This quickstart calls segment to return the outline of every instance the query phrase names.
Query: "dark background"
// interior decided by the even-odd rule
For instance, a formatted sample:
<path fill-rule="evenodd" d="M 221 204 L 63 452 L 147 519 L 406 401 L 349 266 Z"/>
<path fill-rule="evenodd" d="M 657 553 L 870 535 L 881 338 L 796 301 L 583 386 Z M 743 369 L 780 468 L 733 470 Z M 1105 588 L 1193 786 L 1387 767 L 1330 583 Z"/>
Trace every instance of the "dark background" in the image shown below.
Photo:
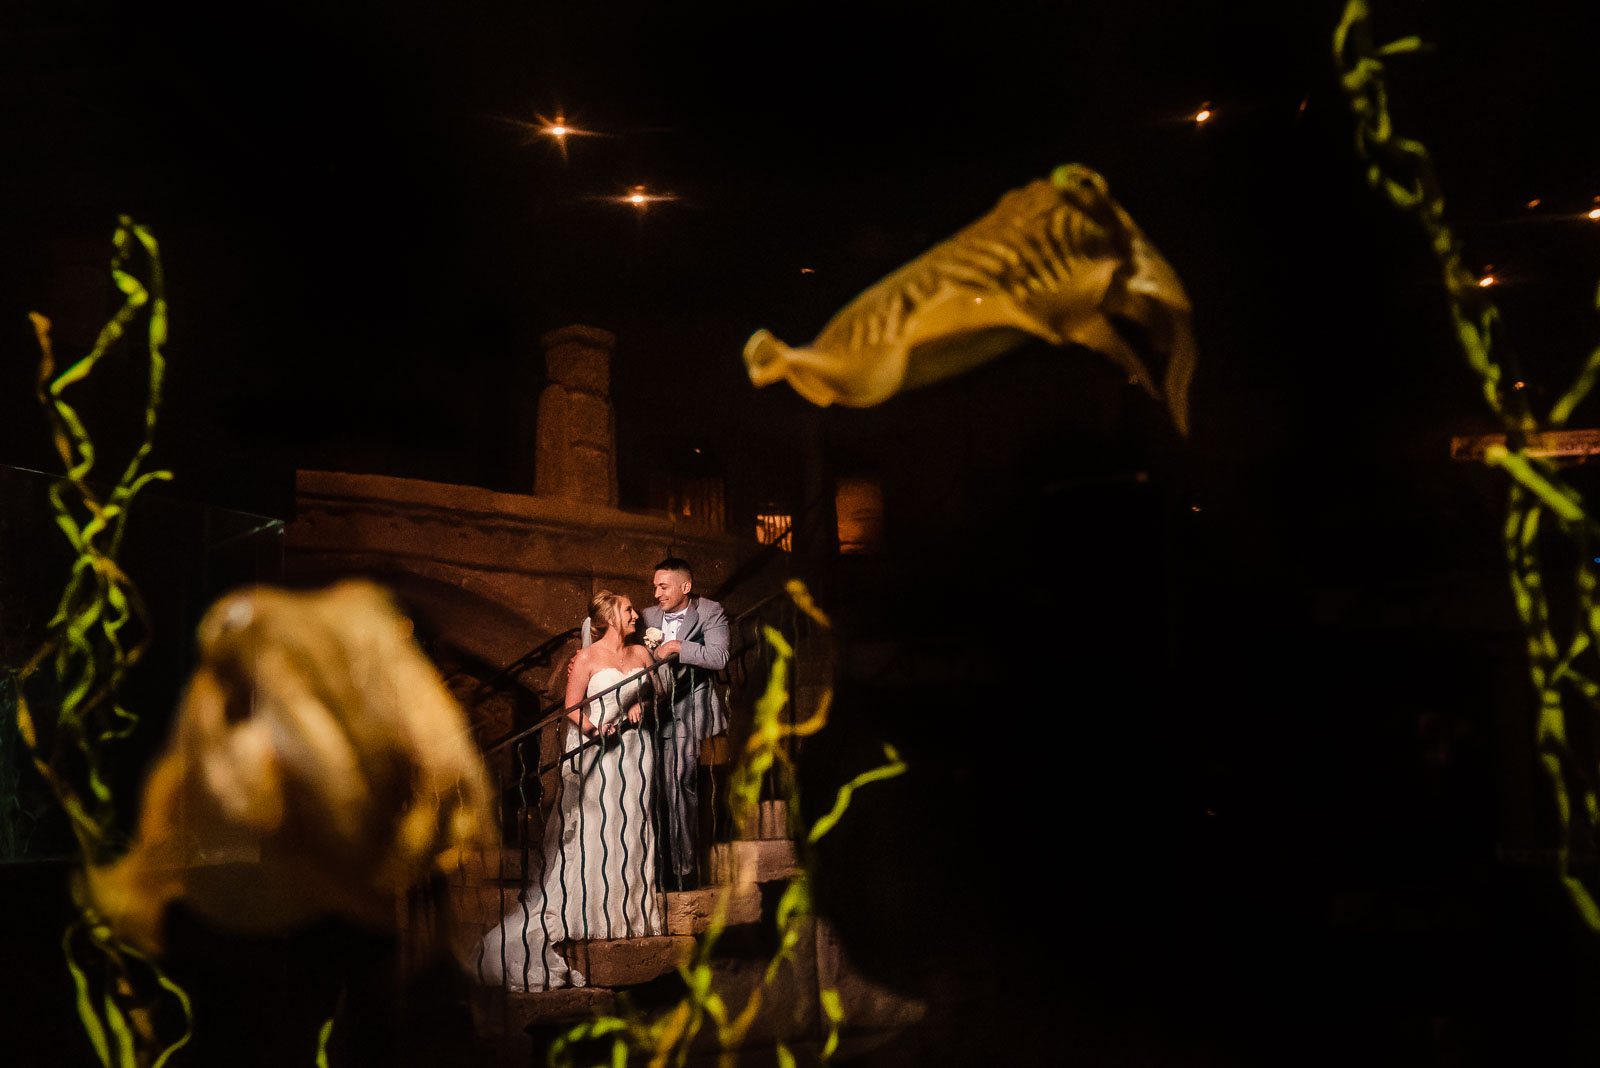
<path fill-rule="evenodd" d="M 651 468 L 693 443 L 727 476 L 730 505 L 794 497 L 794 441 L 815 432 L 834 466 L 882 475 L 892 541 L 884 559 L 831 564 L 814 578 L 839 617 L 848 663 L 835 725 L 808 758 L 807 796 L 822 796 L 893 741 L 914 771 L 863 798 L 821 857 L 819 897 L 866 968 L 935 1006 L 930 1026 L 882 1055 L 886 1063 L 1076 1060 L 1092 1063 L 1592 1063 L 1595 936 L 1581 929 L 1548 864 L 1554 824 L 1532 756 L 1532 710 L 1501 558 L 1502 479 L 1447 458 L 1448 438 L 1494 428 L 1451 336 L 1435 267 L 1413 226 L 1367 191 L 1329 58 L 1338 3 L 842 5 L 265 4 L 250 8 L 108 3 L 13 5 L 0 44 L 6 196 L 0 211 L 0 462 L 49 468 L 48 433 L 31 395 L 36 359 L 25 312 L 51 314 L 63 356 L 85 349 L 113 300 L 102 269 L 115 216 L 127 211 L 162 239 L 174 323 L 158 456 L 186 500 L 289 517 L 295 467 L 375 472 L 528 491 L 542 332 L 578 320 L 619 333 L 613 376 L 624 505 L 648 505 Z M 1093 165 L 1183 278 L 1196 309 L 1200 356 L 1186 441 L 1093 355 L 1030 350 L 873 411 L 809 413 L 785 388 L 751 391 L 738 352 L 757 326 L 800 344 L 862 287 L 986 211 L 999 195 L 1072 159 Z M 1472 265 L 1504 279 L 1497 294 L 1536 406 L 1554 401 L 1594 344 L 1600 229 L 1581 217 L 1600 190 L 1593 4 L 1382 4 L 1379 39 L 1420 33 L 1434 49 L 1393 63 L 1393 107 L 1401 129 L 1431 146 Z M 98 371 L 83 408 L 116 455 L 141 372 L 132 360 Z M 572 139 L 567 161 L 519 124 L 557 112 L 602 136 Z M 606 200 L 641 182 L 677 197 L 640 215 Z M 1188 120 L 1203 101 L 1217 112 L 1204 129 Z"/>

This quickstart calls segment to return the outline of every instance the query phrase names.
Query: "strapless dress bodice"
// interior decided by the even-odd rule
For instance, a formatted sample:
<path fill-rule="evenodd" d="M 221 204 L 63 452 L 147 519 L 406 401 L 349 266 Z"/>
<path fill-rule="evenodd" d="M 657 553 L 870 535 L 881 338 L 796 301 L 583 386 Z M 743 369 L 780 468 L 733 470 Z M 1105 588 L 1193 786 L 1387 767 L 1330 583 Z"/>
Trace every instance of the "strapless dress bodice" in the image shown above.
<path fill-rule="evenodd" d="M 587 687 L 587 696 L 599 697 L 589 705 L 588 715 L 592 722 L 603 723 L 615 719 L 638 701 L 639 689 L 637 680 L 618 689 L 616 685 L 636 672 L 606 666 L 592 674 Z"/>

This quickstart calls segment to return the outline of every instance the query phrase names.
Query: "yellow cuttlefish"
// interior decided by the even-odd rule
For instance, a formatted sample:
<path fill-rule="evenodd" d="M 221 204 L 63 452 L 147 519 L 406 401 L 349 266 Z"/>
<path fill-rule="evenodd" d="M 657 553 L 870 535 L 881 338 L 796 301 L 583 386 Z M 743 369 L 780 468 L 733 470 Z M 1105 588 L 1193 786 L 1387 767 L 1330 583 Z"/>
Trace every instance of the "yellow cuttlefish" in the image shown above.
<path fill-rule="evenodd" d="M 758 387 L 787 379 L 803 397 L 818 405 L 874 406 L 904 390 L 952 377 L 1014 349 L 1031 336 L 1059 346 L 1078 343 L 1113 359 L 1154 398 L 1165 400 L 1178 431 L 1187 434 L 1187 393 L 1195 362 L 1190 303 L 1177 276 L 1092 169 L 1072 163 L 1003 196 L 991 212 L 866 290 L 832 319 L 808 348 L 791 348 L 763 328 L 749 338 L 743 353 L 752 382 Z M 1159 387 L 1146 365 L 1113 326 L 1116 317 L 1142 327 L 1151 345 L 1169 356 L 1163 382 Z"/>

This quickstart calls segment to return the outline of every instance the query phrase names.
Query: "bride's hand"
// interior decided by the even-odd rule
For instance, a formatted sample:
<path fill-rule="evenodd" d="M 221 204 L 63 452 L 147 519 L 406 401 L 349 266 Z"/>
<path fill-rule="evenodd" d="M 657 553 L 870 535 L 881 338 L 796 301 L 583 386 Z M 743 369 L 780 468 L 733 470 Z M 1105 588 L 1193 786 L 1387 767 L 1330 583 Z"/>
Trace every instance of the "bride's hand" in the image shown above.
<path fill-rule="evenodd" d="M 640 705 L 635 704 L 627 711 L 627 717 L 631 723 L 636 724 L 640 723 L 642 718 L 642 709 Z"/>

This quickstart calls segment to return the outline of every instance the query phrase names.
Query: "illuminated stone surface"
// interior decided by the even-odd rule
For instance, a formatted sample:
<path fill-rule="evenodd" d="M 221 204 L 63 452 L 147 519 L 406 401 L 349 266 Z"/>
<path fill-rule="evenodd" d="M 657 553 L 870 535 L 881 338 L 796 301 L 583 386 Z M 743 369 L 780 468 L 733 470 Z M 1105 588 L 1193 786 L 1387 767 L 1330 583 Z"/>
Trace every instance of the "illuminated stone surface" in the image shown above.
<path fill-rule="evenodd" d="M 570 943 L 562 947 L 565 958 L 587 977 L 590 986 L 616 987 L 640 984 L 673 971 L 695 951 L 695 938 L 687 936 L 661 936 L 640 938 Z"/>
<path fill-rule="evenodd" d="M 719 883 L 743 884 L 769 882 L 789 878 L 796 869 L 796 855 L 793 841 L 784 840 L 750 840 L 716 844 L 712 846 L 711 864 L 712 882 Z"/>
<path fill-rule="evenodd" d="M 779 800 L 760 801 L 756 808 L 737 824 L 737 838 L 746 840 L 769 839 L 788 839 L 786 802 Z"/>
<path fill-rule="evenodd" d="M 728 910 L 724 921 L 729 926 L 759 922 L 761 917 L 762 897 L 759 886 L 749 884 L 736 887 L 712 886 L 693 891 L 671 892 L 664 895 L 667 932 L 674 935 L 695 935 L 704 933 L 708 929 L 720 895 L 725 891 L 729 894 Z"/>

